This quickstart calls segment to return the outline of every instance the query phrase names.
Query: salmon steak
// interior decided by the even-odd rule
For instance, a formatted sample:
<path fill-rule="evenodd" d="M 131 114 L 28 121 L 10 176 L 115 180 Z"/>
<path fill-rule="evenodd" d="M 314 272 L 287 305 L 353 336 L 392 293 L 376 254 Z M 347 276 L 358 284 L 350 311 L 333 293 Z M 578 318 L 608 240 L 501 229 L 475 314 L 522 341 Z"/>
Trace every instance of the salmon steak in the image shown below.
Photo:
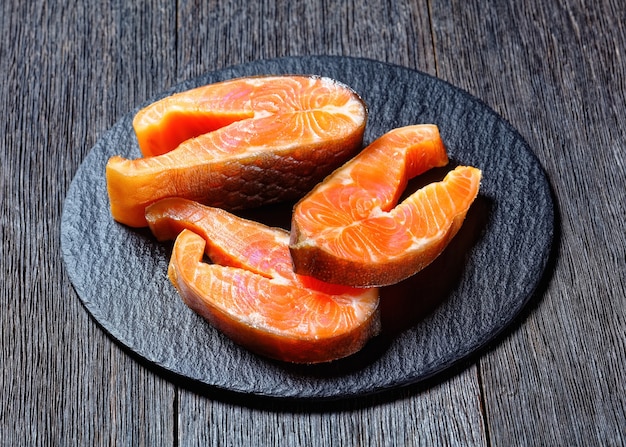
<path fill-rule="evenodd" d="M 375 288 L 365 289 L 334 285 L 294 273 L 288 246 L 290 236 L 287 231 L 240 218 L 222 209 L 206 206 L 190 200 L 178 198 L 166 198 L 147 207 L 146 216 L 150 229 L 158 240 L 175 240 L 168 269 L 168 275 L 185 304 L 236 343 L 258 354 L 282 361 L 307 364 L 332 361 L 355 353 L 380 331 L 379 291 Z M 203 261 L 205 254 L 213 263 Z"/>
<path fill-rule="evenodd" d="M 290 247 L 295 273 L 313 276 L 323 281 L 359 287 L 382 286 L 396 283 L 413 275 L 432 262 L 443 250 L 462 225 L 468 210 L 478 194 L 482 172 L 474 167 L 460 166 L 449 172 L 442 181 L 429 184 L 413 193 L 397 204 L 409 180 L 433 168 L 448 165 L 447 152 L 436 125 L 415 125 L 395 129 L 377 139 L 359 154 L 334 172 L 296 204 L 292 217 Z"/>
<path fill-rule="evenodd" d="M 314 76 L 258 76 L 231 80 L 192 89 L 156 101 L 136 114 L 133 124 L 143 158 L 127 159 L 118 155 L 110 158 L 106 166 L 107 188 L 112 216 L 117 221 L 132 227 L 146 227 L 145 208 L 153 202 L 168 197 L 181 197 L 229 210 L 255 207 L 270 203 L 299 199 L 327 175 L 361 150 L 367 118 L 367 109 L 360 97 L 347 86 L 329 78 Z"/>

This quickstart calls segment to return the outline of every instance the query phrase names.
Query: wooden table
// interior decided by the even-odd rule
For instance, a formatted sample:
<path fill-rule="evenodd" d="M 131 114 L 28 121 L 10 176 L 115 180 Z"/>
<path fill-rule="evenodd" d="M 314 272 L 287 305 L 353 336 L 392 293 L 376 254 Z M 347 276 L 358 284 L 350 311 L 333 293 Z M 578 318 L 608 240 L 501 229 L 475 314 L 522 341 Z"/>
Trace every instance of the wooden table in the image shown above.
<path fill-rule="evenodd" d="M 619 0 L 545 2 L 455 1 L 378 2 L 355 0 L 316 3 L 233 0 L 225 2 L 85 2 L 27 2 L 8 0 L 0 5 L 1 139 L 0 227 L 2 251 L 0 421 L 1 445 L 422 445 L 626 445 L 626 313 L 625 309 L 626 247 L 626 174 L 626 9 Z M 355 56 L 380 60 L 430 73 L 476 95 L 509 121 L 531 145 L 551 180 L 557 205 L 556 255 L 545 285 L 511 328 L 477 357 L 419 386 L 315 409 L 303 404 L 289 406 L 246 399 L 224 399 L 178 386 L 131 357 L 99 328 L 78 300 L 60 257 L 60 221 L 65 195 L 78 166 L 101 135 L 132 108 L 176 83 L 215 69 L 265 58 L 321 54 Z"/>

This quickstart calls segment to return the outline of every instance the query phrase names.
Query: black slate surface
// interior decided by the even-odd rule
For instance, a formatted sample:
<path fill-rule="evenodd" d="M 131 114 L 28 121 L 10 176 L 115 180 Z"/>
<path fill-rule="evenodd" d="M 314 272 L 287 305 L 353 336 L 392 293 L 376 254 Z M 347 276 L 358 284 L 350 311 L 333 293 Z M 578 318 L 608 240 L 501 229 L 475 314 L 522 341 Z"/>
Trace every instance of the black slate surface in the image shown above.
<path fill-rule="evenodd" d="M 383 333 L 356 356 L 326 365 L 298 366 L 271 361 L 257 356 L 233 344 L 183 304 L 166 277 L 170 246 L 157 243 L 146 230 L 132 230 L 113 221 L 110 215 L 104 172 L 108 157 L 117 154 L 132 158 L 141 156 L 131 126 L 133 116 L 143 104 L 133 109 L 99 140 L 76 173 L 64 205 L 61 234 L 63 256 L 69 276 L 86 309 L 110 336 L 160 371 L 218 389 L 263 396 L 318 399 L 339 398 L 372 393 L 418 382 L 445 370 L 480 349 L 508 326 L 532 297 L 542 277 L 550 253 L 554 222 L 553 205 L 548 180 L 531 150 L 516 131 L 482 102 L 445 82 L 413 70 L 364 59 L 321 56 L 259 61 L 210 73 L 177 86 L 162 95 L 229 78 L 259 74 L 298 73 L 325 75 L 346 83 L 362 96 L 369 108 L 366 144 L 392 128 L 418 123 L 437 123 L 453 164 L 474 165 L 483 171 L 481 190 L 460 232 L 443 254 L 431 266 L 403 283 L 382 290 Z M 290 204 L 249 211 L 244 216 L 287 227 Z M 413 189 L 443 173 L 435 172 L 408 185 Z"/>

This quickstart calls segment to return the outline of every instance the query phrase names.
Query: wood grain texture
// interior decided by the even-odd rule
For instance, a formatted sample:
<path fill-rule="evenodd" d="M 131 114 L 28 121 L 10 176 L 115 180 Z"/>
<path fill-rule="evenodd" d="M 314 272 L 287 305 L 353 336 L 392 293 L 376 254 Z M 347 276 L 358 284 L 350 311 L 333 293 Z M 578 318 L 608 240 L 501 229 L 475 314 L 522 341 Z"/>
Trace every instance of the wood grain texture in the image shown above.
<path fill-rule="evenodd" d="M 393 399 L 382 399 L 378 396 L 347 402 L 327 403 L 321 406 L 312 406 L 306 403 L 291 404 L 286 407 L 279 402 L 272 403 L 253 404 L 250 408 L 242 407 L 241 402 L 233 403 L 211 400 L 183 390 L 180 399 L 180 445 L 233 446 L 281 445 L 298 446 L 325 445 L 428 446 L 437 445 L 464 445 L 481 446 L 486 445 L 485 431 L 480 414 L 480 396 L 475 366 L 462 371 L 457 370 L 449 376 L 450 380 L 427 388 L 404 390 L 394 393 Z"/>
<path fill-rule="evenodd" d="M 216 2 L 199 3 L 191 1 L 181 1 L 179 6 L 178 39 L 178 80 L 182 81 L 200 75 L 206 71 L 265 58 L 308 55 L 339 55 L 369 58 L 411 67 L 434 74 L 435 66 L 431 37 L 428 4 L 422 0 L 414 2 L 380 2 L 327 0 L 320 2 L 296 2 L 263 0 L 256 2 L 235 1 L 222 3 Z"/>
<path fill-rule="evenodd" d="M 63 270 L 58 236 L 63 199 L 74 172 L 101 132 L 111 125 L 135 97 L 152 93 L 147 88 L 146 79 L 168 82 L 167 70 L 151 73 L 137 67 L 138 53 L 145 51 L 139 31 L 162 36 L 166 22 L 112 5 L 99 9 L 97 4 L 17 3 L 4 3 L 1 24 L 4 37 L 0 60 L 4 81 L 0 90 L 2 109 L 11 112 L 2 122 L 2 198 L 1 202 L 2 260 L 2 361 L 0 388 L 9 391 L 3 397 L 0 428 L 2 445 L 93 445 L 174 443 L 174 386 L 146 370 L 115 346 L 87 315 L 79 303 Z M 167 54 L 166 42 L 160 41 L 145 58 L 152 64 Z M 141 25 L 128 22 L 133 15 L 141 19 Z"/>
<path fill-rule="evenodd" d="M 623 391 L 626 374 L 626 289 L 625 200 L 626 11 L 619 0 L 545 2 L 537 0 L 517 2 L 441 0 L 406 2 L 328 1 L 316 2 L 258 1 L 100 2 L 76 1 L 24 2 L 9 0 L 0 4 L 0 73 L 4 74 L 0 89 L 0 202 L 1 286 L 0 379 L 0 445 L 308 445 L 336 443 L 365 445 L 626 445 L 626 400 Z M 176 83 L 214 69 L 264 58 L 308 54 L 350 55 L 395 63 L 435 74 L 481 98 L 513 124 L 529 142 L 551 178 L 559 208 L 560 238 L 546 287 L 516 325 L 474 363 L 421 387 L 407 389 L 390 398 L 373 397 L 319 410 L 227 399 L 179 388 L 126 354 L 103 333 L 81 306 L 62 267 L 58 234 L 64 197 L 74 173 L 99 136 L 131 108 Z"/>
<path fill-rule="evenodd" d="M 626 397 L 619 391 L 626 377 L 624 366 L 626 319 L 624 303 L 626 270 L 623 237 L 626 229 L 623 206 L 626 188 L 623 114 L 625 99 L 626 10 L 616 2 L 583 3 L 574 1 L 534 8 L 522 3 L 507 6 L 500 2 L 482 2 L 478 5 L 460 2 L 434 2 L 434 23 L 447 22 L 446 27 L 435 26 L 439 75 L 483 98 L 524 133 L 550 175 L 560 212 L 560 243 L 550 284 L 513 336 L 480 362 L 485 388 L 486 411 L 493 445 L 584 445 L 624 445 Z"/>

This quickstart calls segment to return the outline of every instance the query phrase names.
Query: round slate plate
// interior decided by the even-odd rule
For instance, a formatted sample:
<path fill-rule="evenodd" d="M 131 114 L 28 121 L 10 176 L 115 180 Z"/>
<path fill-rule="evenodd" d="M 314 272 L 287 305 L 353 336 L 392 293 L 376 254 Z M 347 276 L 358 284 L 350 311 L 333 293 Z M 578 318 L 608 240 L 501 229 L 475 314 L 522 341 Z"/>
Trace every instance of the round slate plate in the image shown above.
<path fill-rule="evenodd" d="M 393 128 L 418 123 L 437 123 L 453 164 L 474 165 L 483 171 L 481 190 L 460 232 L 434 264 L 403 283 L 382 289 L 383 333 L 355 356 L 325 365 L 307 366 L 286 364 L 261 358 L 232 343 L 184 305 L 166 276 L 171 245 L 157 243 L 146 230 L 132 230 L 113 221 L 110 215 L 104 172 L 107 159 L 117 153 L 133 159 L 141 157 L 131 125 L 133 116 L 142 105 L 129 112 L 98 141 L 80 167 L 70 187 L 64 206 L 61 231 L 62 250 L 67 272 L 84 306 L 109 335 L 160 371 L 216 389 L 272 397 L 330 399 L 362 395 L 416 383 L 442 371 L 480 349 L 510 324 L 534 293 L 540 281 L 551 250 L 554 220 L 550 187 L 540 164 L 518 133 L 491 109 L 465 92 L 435 78 L 413 70 L 364 59 L 325 56 L 265 60 L 212 72 L 177 86 L 159 96 L 230 78 L 261 74 L 316 74 L 334 78 L 354 88 L 370 108 L 365 144 Z M 274 225 L 288 226 L 291 204 L 257 209 L 243 215 Z M 443 174 L 436 170 L 427 178 L 411 182 L 410 190 Z"/>

